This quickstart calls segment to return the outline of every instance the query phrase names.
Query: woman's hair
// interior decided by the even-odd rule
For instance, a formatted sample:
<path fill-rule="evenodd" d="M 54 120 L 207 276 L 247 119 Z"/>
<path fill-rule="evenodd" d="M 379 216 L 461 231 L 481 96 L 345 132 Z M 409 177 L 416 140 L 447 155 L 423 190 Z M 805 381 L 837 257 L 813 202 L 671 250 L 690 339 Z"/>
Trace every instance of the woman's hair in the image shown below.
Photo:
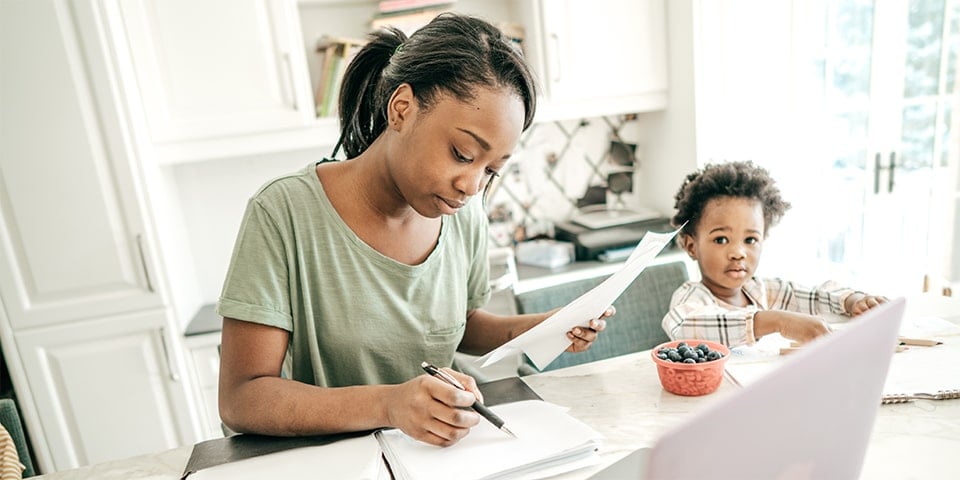
<path fill-rule="evenodd" d="M 473 17 L 449 13 L 443 13 L 408 37 L 396 28 L 390 27 L 371 33 L 368 42 L 349 64 L 345 72 L 339 97 L 339 116 L 341 133 L 337 148 L 342 146 L 349 159 L 365 151 L 387 126 L 386 107 L 393 92 L 403 83 L 410 85 L 421 109 L 428 110 L 441 94 L 450 94 L 460 100 L 472 100 L 475 86 L 512 88 L 522 100 L 525 108 L 524 131 L 531 123 L 536 109 L 536 92 L 533 77 L 517 46 L 490 23 Z"/>
<path fill-rule="evenodd" d="M 738 197 L 756 200 L 762 205 L 765 227 L 765 232 L 779 221 L 790 205 L 781 198 L 779 190 L 767 170 L 748 161 L 707 165 L 702 169 L 688 175 L 675 197 L 677 214 L 671 220 L 675 227 L 685 224 L 682 234 L 693 235 L 700 220 L 705 206 L 710 200 L 720 197 Z"/>

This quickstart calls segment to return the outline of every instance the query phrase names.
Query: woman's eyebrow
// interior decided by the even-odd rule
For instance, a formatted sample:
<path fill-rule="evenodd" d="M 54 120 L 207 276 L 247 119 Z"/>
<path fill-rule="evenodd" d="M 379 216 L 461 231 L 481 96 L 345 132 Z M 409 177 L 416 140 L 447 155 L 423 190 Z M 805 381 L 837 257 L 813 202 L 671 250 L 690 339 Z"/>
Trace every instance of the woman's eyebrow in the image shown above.
<path fill-rule="evenodd" d="M 489 143 L 484 139 L 473 132 L 469 130 L 461 128 L 456 129 L 463 132 L 473 137 L 481 147 L 483 149 L 488 152 L 491 148 Z"/>

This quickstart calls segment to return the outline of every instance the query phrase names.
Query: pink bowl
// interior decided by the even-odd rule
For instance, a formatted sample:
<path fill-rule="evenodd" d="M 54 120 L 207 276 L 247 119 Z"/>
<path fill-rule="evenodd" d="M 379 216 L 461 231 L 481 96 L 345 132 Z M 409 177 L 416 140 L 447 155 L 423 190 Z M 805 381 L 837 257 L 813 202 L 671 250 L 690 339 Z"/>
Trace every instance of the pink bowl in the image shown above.
<path fill-rule="evenodd" d="M 658 373 L 661 384 L 665 390 L 676 395 L 691 396 L 705 395 L 714 392 L 723 380 L 724 366 L 730 354 L 729 348 L 722 344 L 710 341 L 690 339 L 667 342 L 654 347 L 651 352 L 651 357 L 657 366 Z M 679 363 L 661 359 L 656 356 L 657 351 L 664 347 L 676 348 L 681 342 L 685 342 L 693 348 L 703 342 L 711 351 L 716 350 L 723 355 L 720 359 L 698 363 Z"/>

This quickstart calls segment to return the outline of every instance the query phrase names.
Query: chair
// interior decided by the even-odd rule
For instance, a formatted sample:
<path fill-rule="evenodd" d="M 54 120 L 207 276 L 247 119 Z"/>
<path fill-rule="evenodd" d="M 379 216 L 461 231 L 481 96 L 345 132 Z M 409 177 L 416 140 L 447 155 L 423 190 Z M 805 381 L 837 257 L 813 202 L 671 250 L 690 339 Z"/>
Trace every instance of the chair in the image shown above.
<path fill-rule="evenodd" d="M 14 442 L 18 455 L 20 463 L 24 465 L 25 469 L 22 474 L 23 479 L 36 475 L 32 462 L 28 445 L 16 404 L 12 398 L 0 398 L 0 422 L 10 435 Z"/>
<path fill-rule="evenodd" d="M 689 279 L 686 264 L 682 261 L 648 266 L 621 295 L 614 303 L 616 314 L 588 351 L 576 353 L 564 352 L 542 370 L 547 371 L 649 349 L 670 339 L 661 327 L 662 319 L 669 310 L 671 298 L 675 290 Z M 519 294 L 515 297 L 518 313 L 542 312 L 565 305 L 604 281 L 606 277 L 594 277 Z M 535 369 L 527 359 L 519 368 L 519 375 L 537 373 Z"/>

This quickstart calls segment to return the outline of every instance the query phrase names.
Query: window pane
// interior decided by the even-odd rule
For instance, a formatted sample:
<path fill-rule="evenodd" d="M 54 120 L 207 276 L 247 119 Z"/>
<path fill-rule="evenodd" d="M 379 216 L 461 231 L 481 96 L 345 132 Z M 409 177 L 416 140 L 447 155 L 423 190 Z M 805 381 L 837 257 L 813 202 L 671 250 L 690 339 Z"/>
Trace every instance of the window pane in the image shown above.
<path fill-rule="evenodd" d="M 950 10 L 948 13 L 950 20 L 950 25 L 946 47 L 946 58 L 947 64 L 945 85 L 946 83 L 946 93 L 957 91 L 956 83 L 957 77 L 958 49 L 960 51 L 960 1 L 955 1 L 950 4 Z"/>
<path fill-rule="evenodd" d="M 904 86 L 904 97 L 908 98 L 925 95 L 934 95 L 938 94 L 940 68 L 941 46 L 943 27 L 944 0 L 912 0 L 909 7 Z"/>
<path fill-rule="evenodd" d="M 936 103 L 932 102 L 909 106 L 903 109 L 901 140 L 901 157 L 898 167 L 904 170 L 909 171 L 932 166 L 936 125 Z"/>
<path fill-rule="evenodd" d="M 828 83 L 832 90 L 828 94 L 828 101 L 837 101 L 843 104 L 851 101 L 855 102 L 869 97 L 870 85 L 871 53 L 873 30 L 873 0 L 839 0 L 832 5 L 833 12 L 827 12 L 828 35 L 826 48 L 832 81 Z"/>

